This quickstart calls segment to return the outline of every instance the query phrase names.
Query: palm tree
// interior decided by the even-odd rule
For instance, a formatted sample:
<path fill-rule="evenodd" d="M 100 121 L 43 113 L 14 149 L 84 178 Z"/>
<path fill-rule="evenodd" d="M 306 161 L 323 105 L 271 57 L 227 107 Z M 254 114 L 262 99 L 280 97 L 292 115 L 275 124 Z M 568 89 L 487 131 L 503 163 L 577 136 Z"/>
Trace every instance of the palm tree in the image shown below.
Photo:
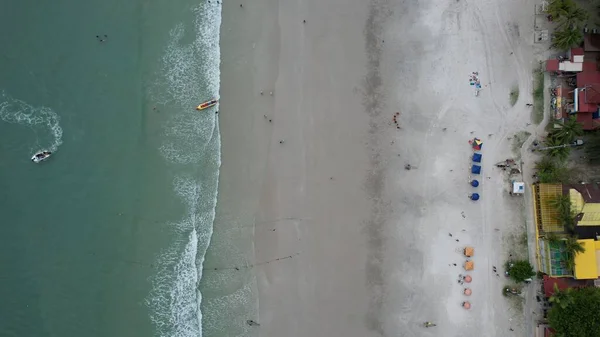
<path fill-rule="evenodd" d="M 573 0 L 552 0 L 548 5 L 546 12 L 552 16 L 553 20 L 557 21 L 561 24 L 565 24 L 566 22 L 570 22 L 570 24 L 581 23 L 579 22 L 587 20 L 588 16 L 587 12 L 579 7 Z"/>
<path fill-rule="evenodd" d="M 563 241 L 562 240 L 556 233 L 554 233 L 552 232 L 545 235 L 545 240 L 551 245 L 556 245 Z"/>
<path fill-rule="evenodd" d="M 568 5 L 565 9 L 563 13 L 558 20 L 559 28 L 576 28 L 581 29 L 581 23 L 587 20 L 589 16 L 587 12 L 581 8 L 580 8 L 575 4 L 571 1 L 567 1 L 573 3 L 573 5 Z"/>
<path fill-rule="evenodd" d="M 552 16 L 553 20 L 559 20 L 569 11 L 569 7 L 573 7 L 574 5 L 575 4 L 571 1 L 565 0 L 551 0 L 546 10 L 547 13 Z"/>
<path fill-rule="evenodd" d="M 556 168 L 556 164 L 552 158 L 548 156 L 544 156 L 541 160 L 535 163 L 535 169 L 540 172 L 548 172 L 552 171 Z"/>
<path fill-rule="evenodd" d="M 575 224 L 574 217 L 571 213 L 564 212 L 558 214 L 557 218 L 564 227 L 566 229 L 570 232 L 573 232 Z"/>
<path fill-rule="evenodd" d="M 571 148 L 561 146 L 566 144 L 556 137 L 549 136 L 545 141 L 545 145 L 551 148 L 546 150 L 548 155 L 562 161 L 566 159 L 569 155 Z"/>
<path fill-rule="evenodd" d="M 571 211 L 571 203 L 570 196 L 568 195 L 560 195 L 555 198 L 548 201 L 549 205 L 557 210 L 559 214 L 563 214 L 565 213 L 570 215 Z"/>
<path fill-rule="evenodd" d="M 555 282 L 554 287 L 554 292 L 552 296 L 550 297 L 549 301 L 559 306 L 563 309 L 564 309 L 570 305 L 573 301 L 572 297 L 570 295 L 572 288 L 568 288 L 564 290 L 563 291 L 559 290 L 558 286 Z"/>
<path fill-rule="evenodd" d="M 583 41 L 583 35 L 582 30 L 577 27 L 570 27 L 564 26 L 554 32 L 552 46 L 557 49 L 562 50 L 566 50 L 576 45 L 580 45 Z"/>
<path fill-rule="evenodd" d="M 556 209 L 558 213 L 557 218 L 568 231 L 573 231 L 575 222 L 574 221 L 574 215 L 571 209 L 571 203 L 569 195 L 561 195 L 553 199 L 548 202 L 549 206 L 550 206 Z"/>
<path fill-rule="evenodd" d="M 576 117 L 571 117 L 562 122 L 557 122 L 554 124 L 558 124 L 559 128 L 553 131 L 551 135 L 553 138 L 557 138 L 559 140 L 564 144 L 573 142 L 577 136 L 583 136 L 583 128 L 581 124 L 576 119 Z"/>
<path fill-rule="evenodd" d="M 571 255 L 566 254 L 565 257 L 564 264 L 565 262 L 565 267 L 569 272 L 570 270 L 572 276 L 574 273 L 575 266 L 574 257 Z"/>
<path fill-rule="evenodd" d="M 585 248 L 581 243 L 577 241 L 577 238 L 573 237 L 569 237 L 565 240 L 564 245 L 564 252 L 573 256 L 574 258 L 577 254 L 581 253 L 585 253 Z"/>

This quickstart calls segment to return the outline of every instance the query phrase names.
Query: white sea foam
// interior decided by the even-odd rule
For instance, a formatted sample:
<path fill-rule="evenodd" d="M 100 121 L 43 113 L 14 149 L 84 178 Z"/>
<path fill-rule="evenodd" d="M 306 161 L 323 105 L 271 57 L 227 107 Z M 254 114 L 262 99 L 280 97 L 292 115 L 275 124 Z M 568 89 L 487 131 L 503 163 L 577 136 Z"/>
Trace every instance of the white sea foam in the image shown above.
<path fill-rule="evenodd" d="M 179 251 L 174 247 L 161 255 L 158 262 L 158 272 L 153 279 L 153 289 L 147 303 L 152 310 L 151 318 L 156 327 L 158 336 L 196 337 L 201 335 L 200 321 L 197 313 L 201 295 L 197 291 L 198 275 L 196 271 L 196 259 L 198 239 L 196 230 L 192 229 L 185 241 L 183 251 Z M 192 223 L 189 218 L 178 225 L 184 226 Z"/>
<path fill-rule="evenodd" d="M 15 99 L 3 91 L 0 91 L 0 119 L 5 122 L 29 126 L 36 128 L 44 128 L 48 131 L 51 138 L 47 145 L 41 144 L 40 146 L 53 152 L 57 150 L 62 143 L 62 139 L 63 131 L 59 124 L 60 118 L 54 111 L 46 107 L 35 107 L 21 100 Z"/>
<path fill-rule="evenodd" d="M 158 273 L 153 279 L 153 288 L 147 301 L 151 311 L 151 318 L 157 329 L 157 335 L 163 337 L 202 337 L 202 314 L 200 310 L 202 295 L 197 289 L 199 281 L 202 277 L 202 267 L 211 236 L 215 212 L 218 178 L 218 172 L 207 172 L 201 177 L 194 177 L 189 173 L 198 171 L 201 164 L 216 168 L 220 166 L 220 143 L 216 115 L 209 113 L 199 113 L 193 108 L 200 102 L 218 96 L 220 71 L 219 31 L 221 22 L 221 9 L 218 5 L 206 3 L 192 9 L 195 14 L 194 29 L 195 38 L 189 43 L 184 43 L 184 36 L 189 34 L 183 24 L 177 24 L 170 32 L 170 41 L 163 56 L 161 73 L 151 91 L 154 101 L 175 110 L 164 124 L 164 140 L 159 150 L 175 172 L 179 172 L 174 181 L 174 191 L 181 199 L 186 209 L 186 214 L 183 219 L 169 226 L 179 239 L 158 258 Z"/>

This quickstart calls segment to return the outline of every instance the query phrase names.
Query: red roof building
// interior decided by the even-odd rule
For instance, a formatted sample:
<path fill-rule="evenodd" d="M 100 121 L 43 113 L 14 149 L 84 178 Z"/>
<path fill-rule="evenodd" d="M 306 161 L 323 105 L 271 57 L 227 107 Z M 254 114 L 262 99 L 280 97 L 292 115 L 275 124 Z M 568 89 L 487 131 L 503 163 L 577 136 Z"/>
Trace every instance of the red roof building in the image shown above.
<path fill-rule="evenodd" d="M 548 59 L 546 62 L 546 71 L 549 72 L 558 72 L 559 68 L 559 60 L 557 59 Z"/>
<path fill-rule="evenodd" d="M 545 296 L 549 298 L 550 297 L 554 294 L 554 287 L 555 283 L 557 285 L 559 290 L 564 290 L 568 288 L 569 288 L 569 286 L 566 279 L 564 278 L 554 278 L 544 274 L 543 279 L 543 284 Z"/>
<path fill-rule="evenodd" d="M 583 62 L 584 60 L 584 49 L 582 48 L 573 48 L 569 50 L 569 58 L 571 62 Z"/>
<path fill-rule="evenodd" d="M 586 62 L 583 62 L 583 67 L 582 71 L 585 72 L 589 72 L 598 71 L 598 67 L 596 62 L 590 61 Z"/>
<path fill-rule="evenodd" d="M 582 125 L 584 130 L 594 130 L 600 126 L 600 120 L 597 115 L 598 107 L 600 104 L 600 72 L 586 62 L 584 62 L 585 70 L 577 74 L 577 89 L 575 89 L 576 100 L 575 107 L 577 114 L 577 119 Z"/>
<path fill-rule="evenodd" d="M 583 48 L 585 52 L 600 52 L 600 35 L 598 34 L 584 34 L 584 48 Z"/>

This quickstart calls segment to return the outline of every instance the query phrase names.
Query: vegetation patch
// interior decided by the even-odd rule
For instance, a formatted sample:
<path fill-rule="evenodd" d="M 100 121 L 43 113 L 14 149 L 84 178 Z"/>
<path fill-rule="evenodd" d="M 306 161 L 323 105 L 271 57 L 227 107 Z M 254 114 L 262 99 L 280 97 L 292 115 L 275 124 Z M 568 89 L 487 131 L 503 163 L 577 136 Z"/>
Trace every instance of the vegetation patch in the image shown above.
<path fill-rule="evenodd" d="M 586 139 L 585 151 L 588 162 L 592 165 L 600 165 L 600 132 L 594 132 L 591 136 Z"/>
<path fill-rule="evenodd" d="M 531 278 L 536 275 L 531 264 L 526 260 L 518 260 L 516 261 L 507 261 L 505 264 L 506 271 L 508 272 L 510 278 L 514 280 L 515 282 L 519 283 Z"/>
<path fill-rule="evenodd" d="M 537 171 L 539 182 L 544 183 L 569 183 L 573 176 L 573 172 L 567 167 L 566 163 L 571 150 L 571 145 L 578 137 L 583 135 L 582 125 L 576 121 L 576 117 L 572 117 L 564 121 L 554 121 L 553 127 L 538 151 L 543 151 L 544 156 L 541 160 L 537 162 L 535 167 Z"/>
<path fill-rule="evenodd" d="M 532 115 L 532 120 L 536 125 L 541 123 L 543 119 L 544 115 L 544 73 L 541 66 L 537 69 L 535 69 L 533 74 L 534 80 L 533 104 Z"/>
<path fill-rule="evenodd" d="M 514 106 L 518 100 L 519 96 L 519 90 L 518 86 L 516 86 L 511 90 L 510 95 L 510 102 L 511 106 Z"/>
<path fill-rule="evenodd" d="M 584 22 L 589 18 L 588 12 L 584 9 L 579 7 L 574 0 L 551 0 L 547 8 L 547 13 L 551 16 L 553 21 L 556 22 L 556 28 L 553 33 L 552 46 L 553 47 L 559 50 L 567 50 L 573 46 L 580 45 L 583 41 L 583 32 L 582 30 Z"/>
<path fill-rule="evenodd" d="M 557 336 L 571 337 L 586 336 L 597 336 L 600 329 L 600 321 L 596 318 L 600 316 L 600 288 L 594 287 L 576 288 L 578 289 L 570 288 L 560 291 L 557 286 L 554 293 L 550 299 L 553 305 L 548 314 L 548 321 L 550 325 L 555 331 Z"/>

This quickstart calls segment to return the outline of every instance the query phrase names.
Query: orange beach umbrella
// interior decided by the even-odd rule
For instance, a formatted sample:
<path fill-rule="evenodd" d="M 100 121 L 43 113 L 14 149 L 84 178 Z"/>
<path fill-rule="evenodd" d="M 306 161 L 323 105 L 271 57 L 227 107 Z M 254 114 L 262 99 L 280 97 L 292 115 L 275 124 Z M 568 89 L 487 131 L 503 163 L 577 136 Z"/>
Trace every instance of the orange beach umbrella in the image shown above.
<path fill-rule="evenodd" d="M 464 289 L 464 293 L 466 296 L 470 296 L 472 294 L 472 290 L 470 288 L 466 288 Z"/>
<path fill-rule="evenodd" d="M 463 308 L 468 309 L 472 308 L 471 307 L 471 306 L 470 302 L 466 301 L 462 303 Z"/>
<path fill-rule="evenodd" d="M 465 247 L 464 250 L 464 255 L 467 257 L 472 257 L 474 254 L 474 248 L 472 247 Z"/>
<path fill-rule="evenodd" d="M 466 261 L 464 265 L 464 269 L 468 271 L 474 269 L 474 265 L 473 261 Z"/>

